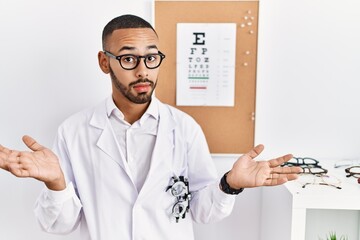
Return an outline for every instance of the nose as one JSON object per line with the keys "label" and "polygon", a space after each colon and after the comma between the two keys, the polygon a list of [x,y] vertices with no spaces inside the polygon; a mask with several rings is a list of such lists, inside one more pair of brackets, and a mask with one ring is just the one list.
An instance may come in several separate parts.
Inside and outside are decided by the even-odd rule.
{"label": "nose", "polygon": [[137,78],[144,78],[148,76],[148,69],[145,64],[145,63],[141,58],[138,66],[137,66],[135,70],[136,70],[136,74]]}

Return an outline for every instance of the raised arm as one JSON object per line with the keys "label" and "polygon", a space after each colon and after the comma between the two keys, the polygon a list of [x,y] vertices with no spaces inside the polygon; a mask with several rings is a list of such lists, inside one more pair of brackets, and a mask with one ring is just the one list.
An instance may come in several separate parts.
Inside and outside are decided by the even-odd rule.
{"label": "raised arm", "polygon": [[265,161],[258,161],[254,160],[264,149],[264,145],[258,145],[246,154],[242,155],[234,164],[231,170],[227,175],[226,179],[228,183],[231,187],[235,189],[256,187],[263,186],[270,186],[279,185],[291,180],[295,180],[302,171],[301,167],[281,167],[281,164],[288,161],[292,158],[292,154],[285,155],[280,157]]}
{"label": "raised arm", "polygon": [[36,179],[45,183],[48,189],[58,191],[65,189],[66,185],[63,172],[62,171],[57,157],[52,151],[36,142],[34,139],[28,136],[24,136],[23,141],[29,149],[33,151],[22,151],[12,150],[0,145],[0,168],[10,172],[17,177],[22,177],[20,178],[28,177]]}

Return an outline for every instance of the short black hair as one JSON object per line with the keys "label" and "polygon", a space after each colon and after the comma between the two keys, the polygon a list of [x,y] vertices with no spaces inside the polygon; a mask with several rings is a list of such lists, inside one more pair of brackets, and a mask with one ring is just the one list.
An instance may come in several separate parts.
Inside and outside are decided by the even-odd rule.
{"label": "short black hair", "polygon": [[142,18],[139,17],[134,15],[128,14],[124,15],[122,15],[117,17],[113,19],[104,27],[102,35],[102,42],[103,50],[105,50],[105,44],[108,36],[110,36],[113,32],[114,31],[119,29],[138,28],[149,28],[153,30],[156,33],[155,29],[151,26],[151,24]]}

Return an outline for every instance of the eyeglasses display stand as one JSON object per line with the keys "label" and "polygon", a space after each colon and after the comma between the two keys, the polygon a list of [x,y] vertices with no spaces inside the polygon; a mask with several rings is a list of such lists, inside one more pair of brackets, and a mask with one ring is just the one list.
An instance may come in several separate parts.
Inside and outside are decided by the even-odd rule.
{"label": "eyeglasses display stand", "polygon": [[[327,160],[321,160],[320,165],[329,171],[325,174],[316,176],[312,174],[303,174],[296,180],[280,186],[263,189],[262,210],[261,240],[275,239],[278,240],[299,240],[318,239],[328,234],[329,230],[338,232],[341,229],[346,229],[346,234],[349,239],[359,239],[358,232],[360,221],[360,185],[355,177],[346,177],[345,167],[340,167],[334,168],[335,161]],[[310,223],[326,226],[326,230],[319,229],[315,236],[309,237],[309,229],[313,229]],[[332,220],[325,216],[329,213],[335,213],[335,223],[329,222]],[[325,214],[318,214],[322,212],[323,210]]]}

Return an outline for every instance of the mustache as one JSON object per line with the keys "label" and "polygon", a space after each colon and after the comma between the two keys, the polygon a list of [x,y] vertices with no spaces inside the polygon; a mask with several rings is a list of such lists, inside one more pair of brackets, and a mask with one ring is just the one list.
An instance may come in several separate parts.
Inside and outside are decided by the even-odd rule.
{"label": "mustache", "polygon": [[142,83],[151,83],[149,84],[154,85],[154,82],[148,79],[149,78],[145,78],[143,79],[139,79],[135,81],[130,83],[129,85],[130,87],[137,84]]}

